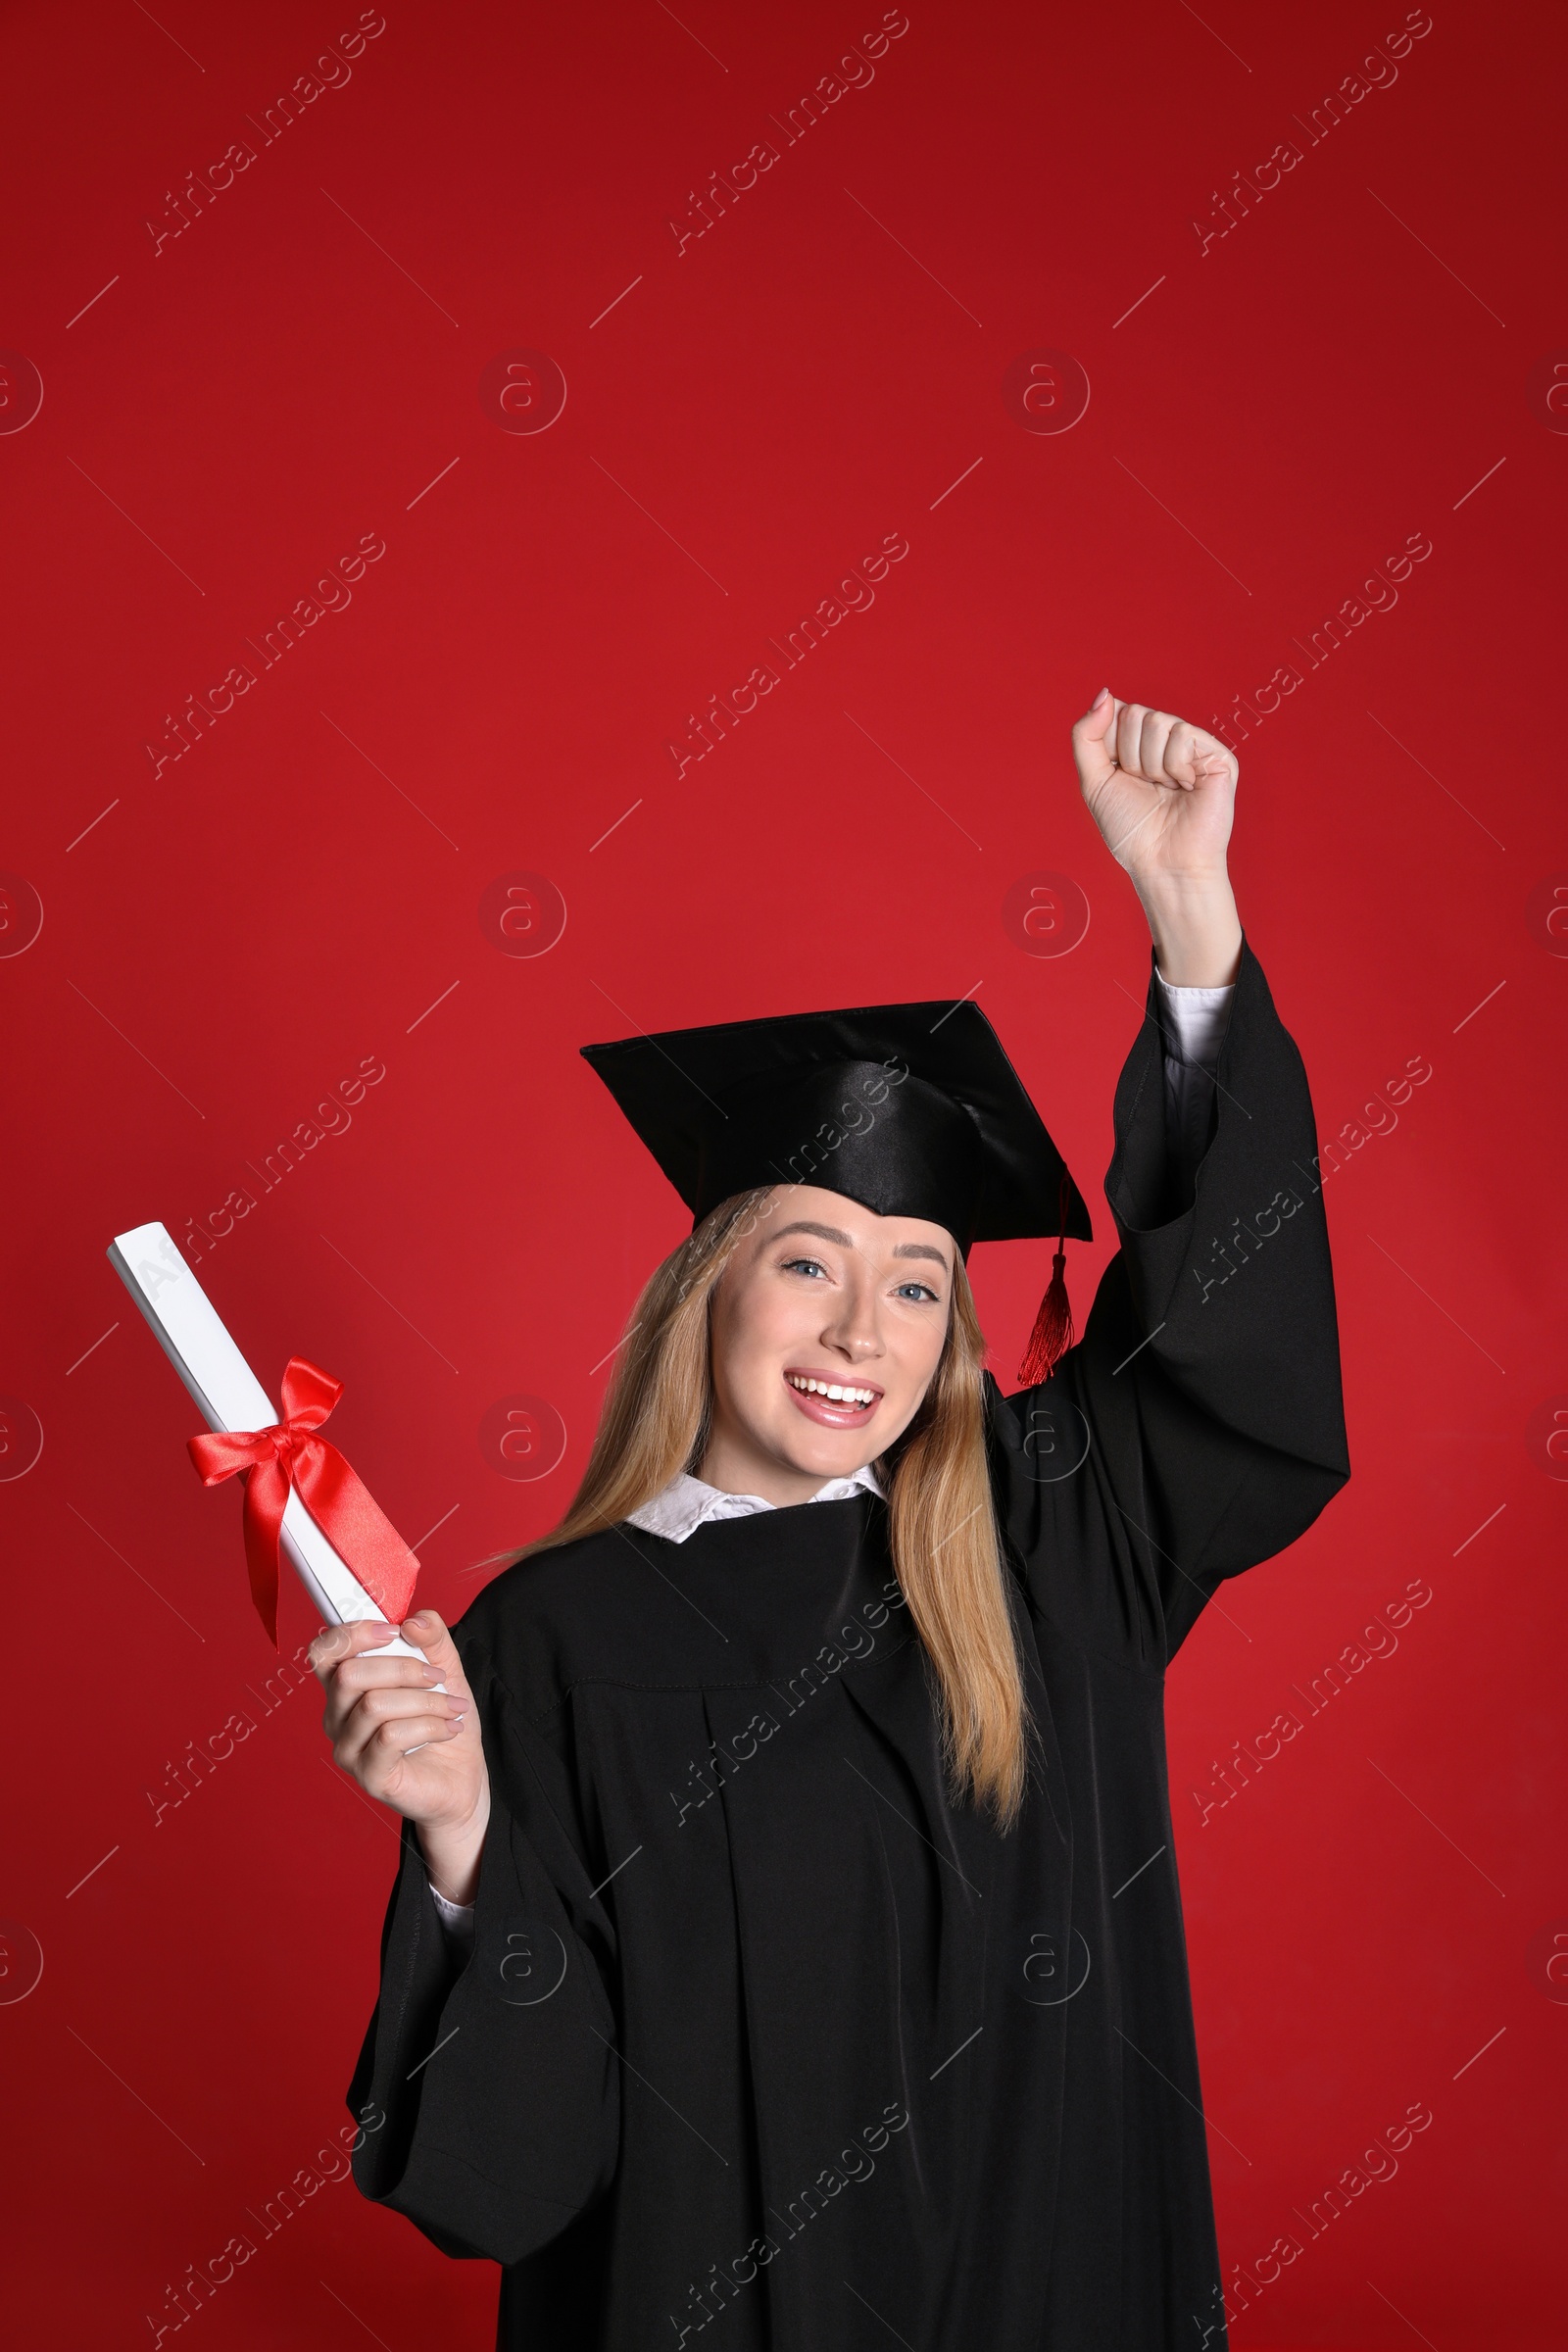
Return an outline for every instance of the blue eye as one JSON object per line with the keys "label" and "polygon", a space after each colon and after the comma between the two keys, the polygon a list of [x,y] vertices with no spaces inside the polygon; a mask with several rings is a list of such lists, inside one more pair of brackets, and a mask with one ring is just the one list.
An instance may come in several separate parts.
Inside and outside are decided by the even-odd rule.
{"label": "blue eye", "polygon": [[928,1286],[917,1282],[913,1282],[900,1286],[898,1295],[906,1296],[912,1292],[933,1302],[939,1302],[937,1296]]}
{"label": "blue eye", "polygon": [[818,1261],[806,1258],[799,1258],[789,1261],[784,1261],[781,1270],[790,1271],[813,1271],[818,1274],[823,1274],[824,1270]]}

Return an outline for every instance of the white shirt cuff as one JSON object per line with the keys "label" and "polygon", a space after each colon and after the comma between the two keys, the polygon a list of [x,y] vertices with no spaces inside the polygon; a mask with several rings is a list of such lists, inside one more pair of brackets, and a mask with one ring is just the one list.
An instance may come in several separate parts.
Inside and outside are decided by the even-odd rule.
{"label": "white shirt cuff", "polygon": [[1169,1020],[1170,1035],[1179,1050],[1181,1061],[1213,1072],[1226,1030],[1234,984],[1209,988],[1176,986],[1155,971]]}
{"label": "white shirt cuff", "polygon": [[473,1904],[462,1905],[445,1898],[431,1883],[429,1888],[432,1901],[444,1928],[458,1946],[466,1950],[471,1949],[475,1936]]}
{"label": "white shirt cuff", "polygon": [[1156,970],[1164,1011],[1164,1069],[1167,1134],[1175,1174],[1183,1185],[1193,1178],[1203,1152],[1213,1102],[1214,1073],[1228,1023],[1234,984],[1213,988],[1184,987],[1168,983]]}

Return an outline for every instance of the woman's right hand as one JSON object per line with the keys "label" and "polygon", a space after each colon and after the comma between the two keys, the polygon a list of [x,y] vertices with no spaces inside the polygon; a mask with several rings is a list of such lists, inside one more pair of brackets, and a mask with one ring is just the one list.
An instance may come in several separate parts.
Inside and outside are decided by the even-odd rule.
{"label": "woman's right hand", "polygon": [[[375,1619],[324,1630],[311,1645],[308,1657],[325,1691],[323,1723],[336,1761],[368,1794],[416,1824],[431,1878],[449,1900],[471,1902],[489,1811],[489,1784],[476,1708],[452,1636],[436,1612],[425,1608],[397,1628]],[[376,1654],[396,1634],[424,1652],[424,1660]]]}

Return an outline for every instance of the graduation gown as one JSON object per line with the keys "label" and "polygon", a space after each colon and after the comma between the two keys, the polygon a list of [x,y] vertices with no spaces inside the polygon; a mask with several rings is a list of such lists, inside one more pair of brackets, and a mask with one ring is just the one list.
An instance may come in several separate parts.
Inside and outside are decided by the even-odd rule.
{"label": "graduation gown", "polygon": [[1245,948],[1218,1071],[1211,1136],[1194,1178],[1171,1165],[1155,991],[1118,1085],[1107,1197],[1121,1238],[1081,1339],[1043,1388],[1006,1397],[987,1375],[988,1450],[1035,1737],[1026,1803],[1009,1834],[944,1788],[929,1667],[891,1568],[885,1504],[872,1494],[708,1523],[679,1544],[625,1525],[511,1566],[480,1592],[454,1632],[478,1707],[494,1795],[466,1958],[440,1926],[412,1828],[384,1921],[380,1994],[347,2098],[364,2132],[353,2165],[361,2191],[407,2216],[445,2253],[503,2264],[498,2344],[523,2352],[1121,2352],[1225,2340],[1166,1773],[1162,1710],[1164,1671],[1216,1585],[1291,1544],[1348,1477],[1334,1301],[1307,1082],[1254,956]]}

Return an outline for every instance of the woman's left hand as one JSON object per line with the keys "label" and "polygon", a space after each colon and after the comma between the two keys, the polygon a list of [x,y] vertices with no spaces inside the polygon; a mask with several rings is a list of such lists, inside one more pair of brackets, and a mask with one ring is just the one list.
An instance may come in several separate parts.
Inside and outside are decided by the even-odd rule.
{"label": "woman's left hand", "polygon": [[1212,736],[1167,713],[1117,700],[1104,688],[1072,731],[1073,751],[1085,803],[1110,853],[1128,873],[1145,908],[1163,978],[1178,986],[1222,986],[1234,981],[1241,958],[1242,933],[1228,877],[1226,861],[1239,771],[1236,756]]}
{"label": "woman's left hand", "polygon": [[1212,736],[1167,713],[1116,699],[1105,688],[1072,730],[1074,754],[1085,803],[1109,851],[1139,884],[1166,877],[1197,880],[1224,877],[1239,770],[1237,758]]}

